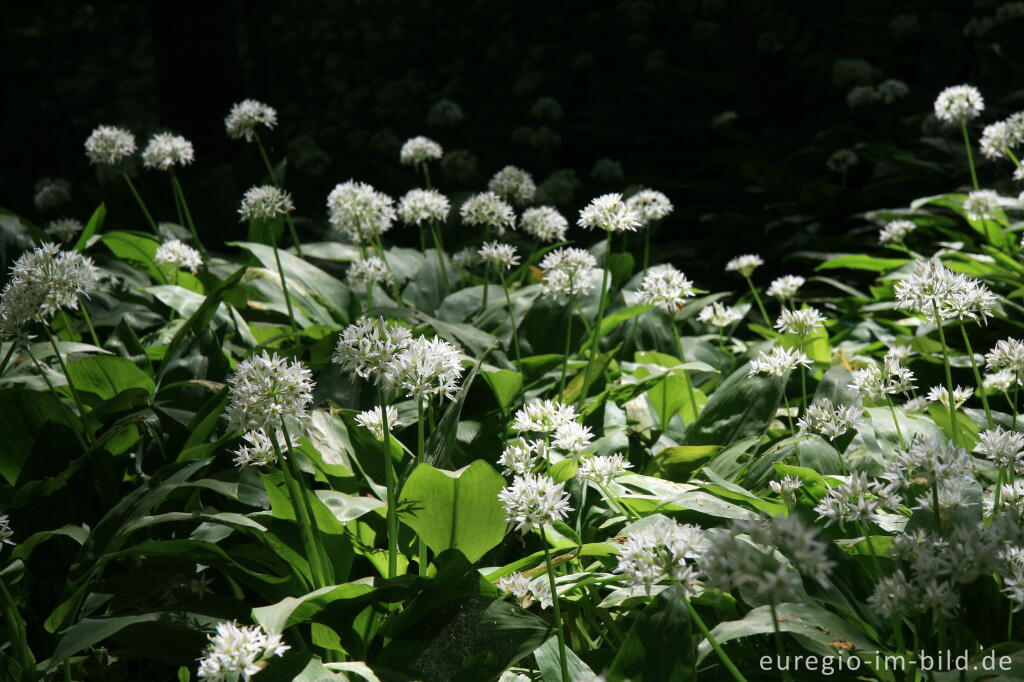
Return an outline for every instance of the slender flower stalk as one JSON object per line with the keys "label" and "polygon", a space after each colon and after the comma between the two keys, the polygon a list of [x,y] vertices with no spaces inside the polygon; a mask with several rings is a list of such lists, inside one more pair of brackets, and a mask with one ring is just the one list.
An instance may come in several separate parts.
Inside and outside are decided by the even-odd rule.
{"label": "slender flower stalk", "polygon": [[[952,398],[955,394],[952,378],[948,347],[946,343],[943,327],[943,321],[939,311],[937,302],[933,301],[934,319],[937,327],[942,348],[943,362],[947,389],[949,398],[947,406],[949,414],[952,439],[954,443],[959,443],[958,426],[956,414],[956,401]],[[934,509],[938,510],[937,501]]]}
{"label": "slender flower stalk", "polygon": [[294,208],[290,194],[286,193],[276,186],[251,187],[244,195],[238,210],[241,221],[250,221],[264,224],[270,238],[291,328],[293,335],[299,332],[288,287],[278,249],[276,235],[271,222],[281,216],[287,217]]}
{"label": "slender flower stalk", "polygon": [[[277,178],[261,140],[259,133],[254,131],[253,137],[265,166],[269,177],[273,185],[281,190],[281,185]],[[299,258],[303,257],[301,242],[298,236],[291,213],[288,212],[284,214],[285,223],[289,231],[289,235],[296,250],[296,254]]]}
{"label": "slender flower stalk", "polygon": [[976,383],[976,393],[980,396],[986,417],[987,425],[989,429],[993,428],[994,423],[986,393],[983,389],[983,382],[977,364],[970,341],[969,336],[966,331],[964,322],[961,319],[960,327],[975,379]]}
{"label": "slender flower stalk", "polygon": [[553,607],[556,633],[559,651],[559,659],[562,682],[570,682],[567,653],[559,598],[556,587],[554,569],[550,555],[549,544],[543,526],[539,530],[544,553],[546,569]]}

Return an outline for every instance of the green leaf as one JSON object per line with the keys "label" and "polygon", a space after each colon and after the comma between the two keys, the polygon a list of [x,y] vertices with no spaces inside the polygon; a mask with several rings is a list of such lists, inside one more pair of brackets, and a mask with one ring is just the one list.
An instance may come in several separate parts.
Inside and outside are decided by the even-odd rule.
{"label": "green leaf", "polygon": [[[10,485],[14,485],[20,480],[30,480],[37,477],[31,474],[33,470],[44,473],[40,468],[43,450],[49,453],[49,446],[54,443],[54,427],[58,425],[65,427],[69,436],[73,429],[79,429],[78,424],[72,425],[58,398],[49,392],[43,393],[15,388],[0,391],[0,473]],[[64,462],[56,462],[55,466],[64,466]],[[64,457],[71,458],[65,452]]]}
{"label": "green leaf", "polygon": [[510,407],[523,389],[523,374],[510,370],[501,369],[493,371],[482,370],[481,374],[494,393],[502,413],[507,414]]}
{"label": "green leaf", "polygon": [[615,312],[603,318],[598,330],[599,338],[603,338],[620,325],[626,321],[642,314],[654,306],[649,305],[636,305]]}
{"label": "green leaf", "polygon": [[140,369],[131,360],[114,356],[91,356],[74,361],[67,365],[68,372],[77,390],[90,393],[104,400],[113,398],[123,391],[133,388],[143,389],[151,395],[155,389],[155,385],[150,376]]}
{"label": "green leaf", "polygon": [[155,236],[140,232],[114,231],[101,235],[100,240],[121,260],[141,266],[154,280],[161,283],[166,282],[166,276],[154,259],[155,254],[160,245],[159,241]]}
{"label": "green leaf", "polygon": [[401,520],[416,531],[420,538],[437,554],[449,548],[460,550],[470,562],[474,562],[500,543],[506,532],[505,514],[497,495],[505,487],[505,480],[486,462],[478,460],[466,467],[454,472],[437,469],[425,463],[419,464],[402,487],[400,502]]}
{"label": "green leaf", "polygon": [[102,203],[96,208],[82,232],[78,237],[73,246],[72,250],[82,252],[88,244],[90,238],[100,230],[105,220],[106,214],[105,203]]}
{"label": "green leaf", "polygon": [[288,597],[274,604],[252,609],[253,619],[264,627],[267,633],[281,634],[289,627],[312,620],[316,615],[337,601],[346,600],[354,600],[374,592],[375,588],[368,583],[348,583],[341,585],[324,587],[299,597]]}
{"label": "green leaf", "polygon": [[679,482],[686,482],[693,473],[724,449],[717,445],[701,445],[699,446],[671,446],[660,451],[647,465],[643,473],[646,475]]}
{"label": "green leaf", "polygon": [[[557,641],[557,637],[551,637],[542,646],[535,650],[534,654],[543,682],[563,682],[561,671],[559,652]],[[594,680],[594,671],[582,661],[570,648],[566,649],[569,677],[570,682]]]}
{"label": "green leaf", "polygon": [[658,594],[636,619],[618,650],[609,673],[611,679],[623,680],[627,679],[633,682],[681,682],[693,679],[695,664],[693,654],[691,622],[681,595],[674,589],[668,589]]}
{"label": "green leaf", "polygon": [[688,426],[681,444],[686,445],[720,445],[724,447],[742,438],[761,435],[766,431],[774,416],[781,399],[783,386],[780,377],[748,376],[749,365],[744,365],[732,373],[711,396],[696,420]]}
{"label": "green leaf", "polygon": [[477,357],[474,366],[462,381],[462,385],[454,401],[445,411],[440,421],[432,434],[427,444],[428,458],[429,464],[447,466],[451,460],[451,448],[457,437],[460,417],[464,403],[475,378],[480,370],[485,359],[495,347],[497,342],[494,342]]}
{"label": "green leaf", "polygon": [[882,258],[859,254],[850,254],[832,258],[817,266],[815,270],[846,268],[876,272],[886,272],[900,267],[909,261],[905,258]]}

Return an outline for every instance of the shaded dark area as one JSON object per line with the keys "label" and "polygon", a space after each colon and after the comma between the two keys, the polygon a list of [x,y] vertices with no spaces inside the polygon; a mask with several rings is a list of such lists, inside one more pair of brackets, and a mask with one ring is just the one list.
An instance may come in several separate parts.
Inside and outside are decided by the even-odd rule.
{"label": "shaded dark area", "polygon": [[[302,231],[313,237],[323,230],[324,200],[333,185],[352,176],[398,196],[416,182],[411,171],[396,161],[403,140],[424,133],[446,147],[437,183],[458,204],[464,192],[482,190],[491,174],[508,163],[533,172],[545,203],[555,203],[570,217],[595,194],[645,185],[668,193],[677,211],[661,228],[659,256],[690,262],[694,277],[718,277],[717,264],[740,250],[783,253],[805,247],[823,248],[821,236],[842,236],[854,225],[851,214],[954,188],[966,181],[957,138],[929,119],[933,98],[946,85],[970,81],[987,96],[986,122],[1020,107],[1020,47],[1024,21],[995,2],[873,1],[826,3],[777,0],[674,2],[643,1],[542,3],[440,2],[107,2],[92,4],[62,1],[5,7],[3,79],[3,205],[40,223],[47,219],[32,207],[33,184],[43,176],[67,177],[74,185],[72,215],[84,220],[100,199],[108,201],[112,226],[142,228],[122,182],[101,182],[82,153],[82,143],[96,124],[128,126],[141,142],[158,129],[176,130],[195,142],[197,162],[180,174],[207,241],[236,238],[244,233],[233,212],[243,191],[263,178],[256,150],[225,137],[222,120],[233,102],[252,96],[278,108],[281,126],[267,137],[274,160],[288,159],[287,186],[295,196]],[[895,78],[906,83],[910,93],[898,101],[851,108],[846,99],[851,88]],[[139,169],[142,190],[166,220],[174,214],[165,177]],[[829,172],[825,160],[840,147],[854,149],[860,161],[846,173]],[[465,117],[447,122],[436,104],[445,98],[458,104]],[[983,179],[1007,176],[982,164]],[[866,59],[867,67],[839,60]]]}

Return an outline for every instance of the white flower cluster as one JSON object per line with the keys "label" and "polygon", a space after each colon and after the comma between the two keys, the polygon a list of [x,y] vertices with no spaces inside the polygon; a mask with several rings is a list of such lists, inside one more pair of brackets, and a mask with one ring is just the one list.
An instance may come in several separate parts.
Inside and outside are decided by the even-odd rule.
{"label": "white flower cluster", "polygon": [[907,392],[916,387],[914,373],[900,364],[899,355],[890,353],[885,356],[881,365],[873,363],[862,369],[857,369],[852,372],[852,380],[848,388],[867,398],[874,399],[881,399],[888,395],[894,395]]}
{"label": "white flower cluster", "polygon": [[766,292],[767,295],[784,301],[793,299],[796,295],[799,289],[804,285],[806,281],[804,277],[793,275],[787,275],[773,280]]}
{"label": "white flower cluster", "polygon": [[365,317],[343,329],[333,356],[333,361],[341,365],[343,370],[354,374],[364,379],[370,379],[380,386],[387,387],[388,370],[399,354],[411,344],[412,336],[408,328],[381,318],[369,318]]}
{"label": "white flower cluster", "polygon": [[200,253],[180,240],[174,239],[162,243],[157,249],[154,255],[154,261],[159,264],[189,270],[194,275],[202,265],[203,260]]}
{"label": "white flower cluster", "polygon": [[580,458],[593,439],[593,434],[590,428],[574,421],[570,421],[559,425],[554,432],[552,444],[555,448],[565,451],[571,457]]}
{"label": "white flower cluster", "polygon": [[876,481],[871,480],[862,472],[856,472],[847,477],[841,484],[830,489],[813,509],[819,514],[818,519],[825,519],[826,527],[838,523],[842,529],[845,523],[867,524],[880,519],[880,515],[884,510],[896,508],[899,499],[894,498],[887,489]]}
{"label": "white flower cluster", "polygon": [[936,118],[943,122],[958,124],[978,117],[985,107],[984,100],[977,88],[969,85],[959,85],[948,87],[941,91],[934,102],[934,111]]}
{"label": "white flower cluster", "polygon": [[627,207],[638,215],[642,223],[650,223],[664,218],[671,214],[674,208],[671,202],[666,195],[658,191],[650,189],[644,189],[631,196],[626,202]]}
{"label": "white flower cluster", "polygon": [[376,256],[369,256],[366,258],[354,261],[350,265],[346,275],[346,279],[350,286],[359,287],[376,284],[390,284],[394,279],[385,261]]}
{"label": "white flower cluster", "polygon": [[916,230],[917,226],[914,222],[904,219],[890,221],[879,231],[879,243],[883,245],[891,243],[898,243],[902,244],[911,233]]}
{"label": "white flower cluster", "polygon": [[112,126],[100,126],[94,129],[85,142],[86,153],[91,163],[97,165],[115,166],[134,153],[136,149],[136,141],[134,135],[125,129]]}
{"label": "white flower cluster", "polygon": [[798,310],[783,309],[774,326],[780,333],[807,336],[822,328],[827,320],[817,308],[805,306]]}
{"label": "white flower cluster", "polygon": [[1006,338],[998,341],[992,349],[985,356],[988,373],[985,380],[986,387],[993,384],[1001,390],[1006,391],[1013,385],[1021,382],[1024,371],[1024,343],[1014,338]]}
{"label": "white flower cluster", "polygon": [[[944,386],[935,386],[930,389],[927,395],[928,402],[937,402],[948,408],[950,407],[950,399],[949,390]],[[953,389],[953,409],[959,409],[973,394],[973,389],[958,386]]]}
{"label": "white flower cluster", "polygon": [[238,211],[241,221],[268,221],[286,214],[295,208],[290,194],[273,185],[255,186],[245,192]]}
{"label": "white flower cluster", "polygon": [[697,317],[698,321],[720,328],[725,328],[742,319],[743,315],[738,308],[725,305],[719,302],[715,302],[702,308],[698,313]]}
{"label": "white flower cluster", "polygon": [[750,277],[755,269],[765,263],[760,256],[753,254],[745,254],[732,259],[726,264],[725,269],[728,272],[737,272],[746,278]]}
{"label": "white flower cluster", "polygon": [[553,207],[543,206],[526,209],[520,217],[520,230],[526,234],[534,237],[542,242],[559,242],[565,240],[568,227],[568,220]]}
{"label": "white flower cluster", "polygon": [[773,346],[769,353],[759,351],[757,359],[751,361],[748,376],[753,376],[757,374],[762,374],[770,376],[782,376],[787,372],[801,366],[810,367],[811,361],[801,349],[788,349],[781,346]]}
{"label": "white flower cluster", "polygon": [[446,196],[435,190],[429,189],[412,189],[402,196],[399,202],[397,212],[399,218],[407,225],[420,225],[425,222],[434,221],[441,223],[446,222],[450,209],[450,203]]}
{"label": "white flower cluster", "polygon": [[579,465],[576,476],[579,480],[592,481],[600,487],[607,488],[619,476],[625,474],[627,469],[632,468],[631,463],[627,461],[623,455],[619,454],[601,456],[594,456],[583,460]]}
{"label": "white flower cluster", "polygon": [[194,161],[194,151],[192,143],[180,136],[169,133],[157,133],[151,138],[142,153],[143,165],[148,168],[166,171],[170,170],[175,166],[182,166],[190,164]]}
{"label": "white flower cluster", "polygon": [[670,313],[681,310],[685,299],[694,296],[695,292],[691,281],[686,278],[684,274],[671,265],[665,264],[649,268],[645,274],[640,288],[637,293],[640,304],[657,306]]}
{"label": "white flower cluster", "polygon": [[558,298],[582,296],[590,292],[595,286],[592,275],[597,265],[596,259],[586,250],[567,246],[550,252],[543,259],[540,265],[544,279],[543,290],[544,294]]}
{"label": "white flower cluster", "polygon": [[63,251],[54,243],[45,243],[32,251],[22,254],[15,262],[9,271],[9,278],[0,297],[0,337],[9,338],[25,334],[24,327],[32,321],[46,321],[63,308],[78,309],[80,296],[88,296],[95,287],[98,279],[98,271],[90,258],[76,251]]}
{"label": "white flower cluster", "polygon": [[697,573],[687,560],[700,559],[707,546],[702,530],[696,525],[680,524],[666,517],[658,515],[639,529],[628,534],[621,546],[618,566],[615,572],[623,574],[628,584],[632,586],[642,586],[649,591],[651,586],[665,579],[677,581],[688,595],[693,594],[698,588]]}
{"label": "white flower cluster", "polygon": [[25,224],[16,216],[12,214],[0,214],[0,240],[9,247],[13,247],[17,250],[22,250],[32,247],[34,243],[33,238]]}
{"label": "white flower cluster", "polygon": [[532,176],[527,172],[517,167],[509,165],[498,171],[490,180],[487,189],[505,200],[518,205],[525,205],[532,201],[537,189]]}
{"label": "white flower cluster", "polygon": [[358,244],[368,243],[391,228],[396,215],[393,198],[376,190],[368,184],[349,180],[336,186],[328,195],[327,204],[329,221],[333,229]]}
{"label": "white flower cluster", "polygon": [[969,193],[963,202],[963,210],[966,217],[970,220],[976,221],[991,220],[995,218],[1000,207],[1001,201],[1000,195],[996,192],[992,190],[976,190]]}
{"label": "white flower cluster", "polygon": [[993,429],[987,429],[978,434],[978,443],[975,447],[976,451],[984,455],[994,463],[997,468],[1017,472],[1021,467],[1024,451],[1024,434],[1016,431],[1007,431],[998,426]]}
{"label": "white flower cluster", "polygon": [[509,244],[506,244],[495,241],[485,242],[478,251],[479,256],[484,263],[493,267],[497,270],[507,270],[514,266],[519,264],[520,260],[515,247]]}
{"label": "white flower cluster", "polygon": [[515,213],[511,206],[495,193],[490,191],[473,195],[463,203],[460,209],[460,215],[463,222],[468,225],[484,227],[500,236],[508,229],[513,229],[515,225]]}
{"label": "white flower cluster", "polygon": [[938,260],[917,260],[913,274],[899,281],[895,286],[896,305],[902,309],[914,311],[933,318],[936,314],[943,319],[963,319],[970,318],[981,322],[989,317],[996,298],[984,285],[974,279],[947,269]]}
{"label": "white flower cluster", "polygon": [[[380,406],[378,406],[370,410],[359,412],[355,417],[355,421],[361,426],[369,430],[377,440],[383,440],[384,436],[383,423],[383,419],[384,415]],[[397,409],[393,405],[388,405],[386,409],[386,413],[389,431],[401,425]]]}
{"label": "white flower cluster", "polygon": [[779,481],[770,481],[769,484],[770,489],[782,498],[788,509],[793,509],[796,505],[796,491],[802,487],[804,481],[791,475],[787,475]]}
{"label": "white flower cluster", "polygon": [[51,221],[47,226],[43,232],[47,235],[53,237],[64,243],[68,243],[72,241],[77,234],[81,232],[84,227],[80,221],[70,218],[64,218]]}
{"label": "white flower cluster", "polygon": [[569,495],[563,489],[563,485],[544,475],[528,473],[514,478],[513,483],[499,492],[498,497],[504,508],[508,523],[515,524],[519,533],[527,533],[544,525],[563,520],[573,508],[569,506]]}
{"label": "white flower cluster", "polygon": [[622,199],[622,195],[617,193],[610,193],[596,197],[585,207],[581,210],[577,222],[578,226],[587,229],[597,229],[609,232],[635,231],[641,226],[642,221],[638,213],[627,205]]}
{"label": "white flower cluster", "polygon": [[543,440],[535,440],[531,441],[520,437],[512,440],[507,443],[498,461],[503,467],[503,474],[510,474],[521,475],[533,472],[538,463],[546,454],[546,446]]}
{"label": "white flower cluster", "polygon": [[576,420],[578,416],[574,407],[554,400],[540,399],[533,399],[516,412],[511,426],[518,432],[545,433],[554,433],[559,427]]}
{"label": "white flower cluster", "polygon": [[456,347],[439,338],[416,337],[397,355],[387,369],[386,383],[404,391],[407,397],[419,400],[429,400],[434,397],[443,397],[453,401],[458,390],[463,368],[463,355]]}
{"label": "white flower cluster", "polygon": [[229,137],[233,139],[244,139],[248,142],[252,141],[258,127],[263,126],[271,130],[277,125],[277,113],[275,109],[268,105],[252,99],[247,99],[233,105],[224,122]]}
{"label": "white flower cluster", "polygon": [[265,430],[254,430],[243,433],[243,441],[234,452],[235,456],[234,462],[238,467],[249,466],[260,466],[273,463],[277,460],[277,455],[270,437]]}
{"label": "white flower cluster", "polygon": [[539,603],[542,609],[549,608],[553,605],[550,582],[546,574],[532,580],[523,573],[517,572],[510,575],[499,578],[498,587],[504,592],[512,595],[518,600],[523,608],[528,608],[535,602]]}
{"label": "white flower cluster", "polygon": [[235,623],[222,622],[217,625],[216,633],[210,636],[210,642],[204,656],[199,661],[197,677],[212,682],[248,682],[255,675],[265,668],[271,658],[282,655],[291,648],[283,642],[280,634],[266,634],[260,626],[239,626]]}
{"label": "white flower cluster", "polygon": [[6,514],[0,514],[0,550],[3,544],[9,544],[13,546],[17,543],[13,540],[14,532],[10,524],[9,516]]}
{"label": "white flower cluster", "polygon": [[57,207],[69,202],[71,198],[71,183],[65,179],[45,177],[36,182],[33,200],[34,204],[39,211],[46,211]]}
{"label": "white flower cluster", "polygon": [[225,412],[230,431],[243,432],[256,430],[271,431],[281,428],[282,424],[289,429],[299,429],[306,422],[314,384],[310,370],[300,361],[291,362],[286,358],[264,351],[261,355],[250,357],[238,364],[234,373],[228,378],[229,402]]}
{"label": "white flower cluster", "polygon": [[992,123],[984,128],[979,143],[982,154],[988,158],[995,160],[1007,157],[1012,150],[1024,141],[1024,112],[1017,112],[1005,120]]}
{"label": "white flower cluster", "polygon": [[859,429],[863,424],[863,411],[855,405],[842,406],[834,405],[829,398],[822,398],[818,403],[809,405],[804,415],[798,420],[799,432],[819,434],[833,440],[851,429]]}
{"label": "white flower cluster", "polygon": [[400,162],[405,165],[412,165],[425,164],[429,161],[434,160],[440,160],[443,155],[443,150],[440,144],[424,136],[417,136],[407,140],[402,146],[400,152]]}

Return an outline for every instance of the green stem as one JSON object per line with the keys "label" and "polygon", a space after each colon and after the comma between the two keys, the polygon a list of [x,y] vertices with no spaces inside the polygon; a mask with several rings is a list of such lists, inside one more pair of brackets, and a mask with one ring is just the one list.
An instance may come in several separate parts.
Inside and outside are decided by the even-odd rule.
{"label": "green stem", "polygon": [[522,367],[517,326],[511,301],[503,270],[499,267],[499,278],[505,298],[510,322],[514,353],[517,368]]}
{"label": "green stem", "polygon": [[98,347],[101,345],[97,335],[90,315],[84,301],[83,297],[79,294],[78,298],[79,302],[79,307],[82,313],[94,345]]}
{"label": "green stem", "polygon": [[84,406],[57,345],[56,340],[53,335],[49,324],[43,324],[48,339],[53,349],[59,364],[67,380],[68,386],[80,415],[81,422],[85,428],[86,443],[91,444],[94,439],[91,425],[86,418],[86,414]]}
{"label": "green stem", "polygon": [[127,173],[122,170],[122,175],[135,199],[142,211],[154,234],[158,234],[158,230],[157,225]]}
{"label": "green stem", "polygon": [[650,250],[651,232],[655,224],[652,222],[645,227],[644,234],[643,268],[643,272],[648,269],[650,261]]}
{"label": "green stem", "polygon": [[606,305],[612,243],[612,232],[608,230],[606,239],[605,260],[603,267],[602,283],[601,287],[598,310],[591,336],[591,347],[584,375],[584,384],[580,395],[577,401],[577,411],[581,408],[588,394],[591,382],[592,367],[599,351],[600,331],[601,321],[604,316]]}
{"label": "green stem", "polygon": [[0,597],[3,603],[3,614],[6,621],[11,638],[12,647],[16,653],[18,661],[22,668],[23,679],[36,680],[36,662],[33,654],[28,644],[24,621],[21,617],[14,599],[7,587],[5,579],[0,575]]}
{"label": "green stem", "polygon": [[993,428],[994,422],[990,409],[988,399],[983,388],[983,382],[978,368],[970,341],[963,322],[961,319],[960,326],[964,342],[969,356],[977,388],[977,392],[981,399],[986,417],[987,421],[987,425],[989,429]]}
{"label": "green stem", "polygon": [[[785,657],[785,648],[778,622],[775,600],[773,596],[770,602],[770,610],[772,618],[774,640],[777,656],[780,660]],[[783,680],[791,680],[787,667],[783,672]]]}
{"label": "green stem", "polygon": [[431,233],[442,278],[445,296],[449,294],[451,290],[450,282],[445,261],[445,256],[440,227],[436,220],[432,220],[430,226]]}
{"label": "green stem", "polygon": [[268,229],[275,260],[281,282],[282,291],[284,296],[291,329],[293,334],[297,334],[298,330],[290,296],[288,291],[286,278],[283,269],[273,229]]}
{"label": "green stem", "polygon": [[971,144],[968,132],[966,119],[961,119],[961,129],[963,134],[964,142],[968,160],[974,190],[979,190],[979,185],[975,169]]}
{"label": "green stem", "polygon": [[17,341],[12,340],[10,346],[8,350],[5,354],[3,359],[0,363],[0,376],[2,376],[6,369],[8,364],[16,349],[17,345]]}
{"label": "green stem", "polygon": [[[264,163],[271,181],[276,187],[281,188],[260,138],[259,134],[254,131],[254,139],[257,145],[259,152]],[[301,245],[292,219],[290,213],[285,213],[285,221],[289,231],[289,235],[296,249],[296,255],[302,259],[303,255]]]}
{"label": "green stem", "polygon": [[291,452],[286,456],[282,453],[277,437],[275,429],[271,428],[267,431],[285,481],[300,528],[300,537],[309,562],[312,576],[313,588],[318,589],[327,585],[323,566],[321,562],[321,556],[312,533],[312,522],[302,488],[298,482],[296,473],[292,471]]}
{"label": "green stem", "polygon": [[766,326],[771,327],[772,323],[768,315],[757,290],[749,276],[744,275],[757,306]]}
{"label": "green stem", "polygon": [[948,408],[951,425],[951,429],[952,439],[955,444],[959,444],[958,431],[955,403],[953,393],[953,386],[948,351],[943,328],[943,322],[938,310],[937,303],[933,299],[933,311],[938,330],[943,356],[943,360],[948,396]]}
{"label": "green stem", "polygon": [[396,301],[400,306],[404,306],[402,299],[399,281],[386,256],[382,242],[379,234],[375,234],[372,238],[375,248],[378,252],[391,278],[391,282],[392,294]]}
{"label": "green stem", "polygon": [[562,624],[561,610],[554,577],[554,571],[551,560],[547,538],[543,526],[539,528],[543,547],[546,567],[552,600],[559,654],[562,682],[570,682],[566,649]]}
{"label": "green stem", "polygon": [[175,173],[171,170],[171,175],[172,185],[179,199],[189,228],[198,248],[204,256],[208,255],[206,250],[199,237],[186,200],[180,183],[177,178]]}
{"label": "green stem", "polygon": [[[310,526],[315,547],[319,553],[325,584],[332,584],[334,580],[334,574],[332,564],[323,543],[314,509],[309,496],[304,494],[302,498],[305,504],[306,511],[310,520]],[[289,432],[285,423],[282,418],[281,427],[287,452],[286,463],[292,467],[291,471],[295,480],[301,485],[302,477],[296,459],[292,456],[294,451]],[[311,490],[310,494],[314,494]]]}
{"label": "green stem", "polygon": [[890,395],[886,393],[886,398],[891,415],[894,422],[894,425],[900,441],[900,447],[906,449],[906,443],[902,433],[892,399]]}
{"label": "green stem", "polygon": [[808,405],[807,395],[806,372],[806,368],[804,365],[800,365],[800,370],[802,394],[802,408],[804,413],[806,413]]}
{"label": "green stem", "polygon": [[[422,464],[425,460],[425,439],[424,416],[424,408],[423,399],[421,396],[417,401],[417,464]],[[422,537],[417,537],[418,549],[418,554],[419,574],[424,576],[427,574],[428,560],[428,549]]]}
{"label": "green stem", "polygon": [[[64,400],[59,397],[55,388],[46,373],[45,369],[32,352],[30,345],[26,344],[25,348],[26,352],[48,387],[49,391],[58,399],[58,402],[68,422],[69,426],[73,423],[74,417]],[[83,452],[89,449],[82,435],[78,429],[73,429],[76,438]],[[85,421],[80,419],[83,423]]]}
{"label": "green stem", "polygon": [[[696,401],[691,379],[688,371],[684,369],[682,373],[687,386],[688,394],[691,410],[691,423],[697,419],[697,410]],[[670,314],[670,322],[680,359],[682,363],[686,364],[686,359],[684,350],[680,335],[675,321]]]}
{"label": "green stem", "polygon": [[386,477],[387,497],[388,578],[393,578],[397,576],[398,539],[399,525],[397,504],[398,488],[397,476],[390,450],[390,435],[387,410],[387,396],[382,389],[380,403],[382,431],[382,450]]}
{"label": "green stem", "polygon": [[717,655],[719,659],[732,676],[736,682],[746,682],[746,679],[727,655],[702,619],[694,608],[689,598],[683,595],[682,599],[688,611],[691,618]]}
{"label": "green stem", "polygon": [[571,349],[573,318],[574,316],[572,306],[572,301],[571,299],[567,308],[568,318],[564,348],[564,359],[560,370],[559,391],[559,395],[560,399],[564,395],[566,374],[569,361],[569,354]]}

